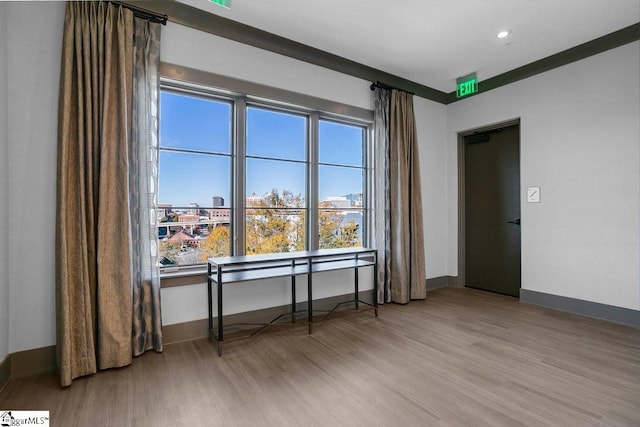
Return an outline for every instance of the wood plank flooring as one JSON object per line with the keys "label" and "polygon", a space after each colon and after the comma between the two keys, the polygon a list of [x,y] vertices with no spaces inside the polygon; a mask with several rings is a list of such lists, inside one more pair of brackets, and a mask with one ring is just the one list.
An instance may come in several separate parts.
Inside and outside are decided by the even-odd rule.
{"label": "wood plank flooring", "polygon": [[0,394],[0,409],[50,410],[52,426],[456,426],[640,426],[640,329],[572,315],[520,303],[516,299],[470,289],[444,288],[429,292],[427,301],[414,301],[407,305],[382,305],[378,319],[370,311],[341,313],[316,326],[311,336],[304,325],[288,328],[272,328],[251,339],[226,344],[222,359],[216,355],[215,346],[205,340],[169,345],[162,354],[148,353],[136,359],[131,367],[107,371],[75,381],[70,388],[61,389],[56,375],[50,374],[13,379]]}

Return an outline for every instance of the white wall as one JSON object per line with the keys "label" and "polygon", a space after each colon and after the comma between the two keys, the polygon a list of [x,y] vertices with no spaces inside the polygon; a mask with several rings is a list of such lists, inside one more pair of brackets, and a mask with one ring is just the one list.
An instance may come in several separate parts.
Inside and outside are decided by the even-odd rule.
{"label": "white wall", "polygon": [[7,205],[9,184],[8,166],[7,117],[8,113],[7,94],[7,31],[6,19],[7,7],[6,3],[0,3],[0,363],[9,352],[9,298],[8,263],[8,209]]}
{"label": "white wall", "polygon": [[426,271],[427,279],[449,275],[448,264],[448,241],[447,228],[448,224],[447,201],[447,164],[445,160],[447,155],[446,106],[420,97],[414,97],[414,107],[419,145],[420,164],[424,228]]}
{"label": "white wall", "polygon": [[57,109],[62,32],[64,16],[64,3],[52,2],[10,2],[4,6],[8,12],[5,24],[8,62],[8,171],[9,175],[8,214],[10,227],[8,232],[9,328],[9,353],[55,344],[54,257],[57,126]]}
{"label": "white wall", "polygon": [[[548,72],[448,106],[449,244],[449,270],[453,275],[457,270],[457,132],[521,117],[522,275],[522,288],[535,291],[638,310],[640,305],[640,42],[635,42]],[[528,186],[541,186],[541,204],[527,204],[525,194]]]}
{"label": "white wall", "polygon": [[176,24],[169,23],[162,30],[161,53],[161,61],[176,64],[288,90],[340,102],[358,107],[372,109],[373,105],[371,92],[369,88],[370,82],[290,58],[236,42]]}

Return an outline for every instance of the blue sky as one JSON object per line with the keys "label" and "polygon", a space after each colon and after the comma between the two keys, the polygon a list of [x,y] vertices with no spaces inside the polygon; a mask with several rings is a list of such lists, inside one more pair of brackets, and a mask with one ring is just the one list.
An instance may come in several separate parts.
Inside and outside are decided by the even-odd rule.
{"label": "blue sky", "polygon": [[[161,147],[192,150],[203,153],[184,153],[161,151],[160,156],[159,189],[159,203],[170,203],[174,206],[187,206],[194,202],[202,206],[210,206],[214,195],[224,197],[226,206],[230,203],[231,185],[230,172],[232,104],[162,91],[161,102],[160,139]],[[302,116],[249,107],[247,112],[246,173],[246,194],[262,195],[274,188],[281,191],[285,189],[304,196],[306,185],[305,161],[306,157],[306,119]],[[339,196],[362,191],[362,170],[334,165],[354,166],[362,164],[362,128],[321,120],[319,130],[319,196],[321,201],[329,196]],[[286,159],[294,161],[282,161],[274,159]]]}

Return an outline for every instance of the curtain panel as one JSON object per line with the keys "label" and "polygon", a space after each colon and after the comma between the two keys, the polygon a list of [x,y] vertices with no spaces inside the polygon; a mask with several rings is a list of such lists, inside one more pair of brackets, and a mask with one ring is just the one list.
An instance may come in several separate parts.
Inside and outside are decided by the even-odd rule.
{"label": "curtain panel", "polygon": [[392,254],[391,259],[391,287],[392,301],[405,303],[412,299],[426,299],[426,281],[420,170],[417,135],[413,105],[413,95],[403,91],[392,90],[390,102],[390,168],[391,198],[390,196]]}
{"label": "curtain panel", "polygon": [[376,192],[375,220],[376,234],[376,244],[378,248],[378,288],[383,290],[378,297],[379,302],[395,302],[404,304],[413,299],[426,299],[426,280],[420,172],[418,146],[412,95],[403,91],[376,88],[374,95],[375,120],[376,132],[375,160],[376,176],[375,180]]}
{"label": "curtain panel", "polygon": [[378,250],[377,261],[378,303],[391,303],[391,244],[390,237],[391,233],[390,224],[390,171],[389,122],[390,116],[389,112],[390,102],[389,91],[382,88],[376,87],[374,93],[374,109],[375,147],[374,172],[375,204],[374,210],[375,238],[376,246]]}
{"label": "curtain panel", "polygon": [[[149,297],[135,285],[148,281],[148,274],[139,271],[148,262],[140,260],[140,254],[146,250],[139,245],[155,220],[149,207],[137,203],[141,191],[145,191],[141,181],[155,188],[146,171],[148,153],[138,145],[148,130],[140,130],[141,122],[158,127],[152,120],[144,119],[135,94],[146,91],[134,79],[134,70],[141,41],[132,11],[106,2],[67,2],[63,42],[59,109],[56,233],[56,310],[58,366],[62,386],[70,385],[73,379],[96,371],[130,364],[135,352],[132,343],[143,341],[133,329],[134,319],[149,309],[134,309],[133,298],[148,302]],[[144,319],[142,332],[154,328]],[[131,170],[130,165],[137,161],[143,170]],[[147,213],[135,215],[142,207]],[[142,199],[154,199],[147,194]]]}
{"label": "curtain panel", "polygon": [[132,337],[133,355],[137,356],[148,350],[163,351],[160,303],[160,281],[158,263],[157,228],[158,141],[158,120],[160,49],[160,24],[135,17],[134,64],[133,94],[134,92],[132,136],[129,151],[129,190],[131,215],[133,311],[133,326]]}

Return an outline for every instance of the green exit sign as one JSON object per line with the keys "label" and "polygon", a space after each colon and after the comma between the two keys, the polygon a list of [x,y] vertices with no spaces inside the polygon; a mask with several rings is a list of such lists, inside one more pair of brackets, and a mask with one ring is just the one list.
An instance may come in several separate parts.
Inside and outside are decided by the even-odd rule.
{"label": "green exit sign", "polygon": [[229,8],[231,7],[231,0],[208,0],[211,2],[215,4],[217,4],[224,7]]}
{"label": "green exit sign", "polygon": [[475,73],[468,75],[457,79],[457,89],[456,93],[458,98],[465,97],[478,92],[478,85],[477,78]]}

